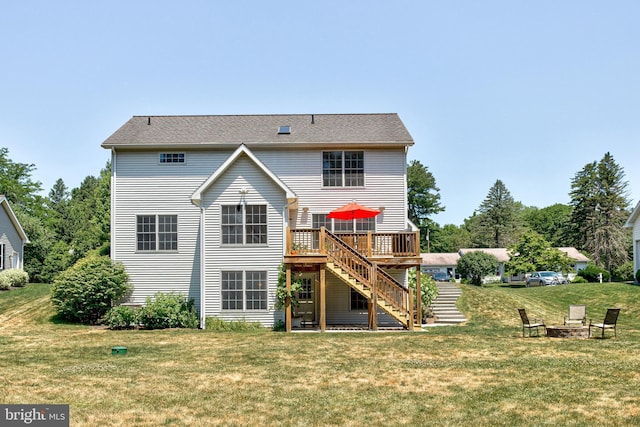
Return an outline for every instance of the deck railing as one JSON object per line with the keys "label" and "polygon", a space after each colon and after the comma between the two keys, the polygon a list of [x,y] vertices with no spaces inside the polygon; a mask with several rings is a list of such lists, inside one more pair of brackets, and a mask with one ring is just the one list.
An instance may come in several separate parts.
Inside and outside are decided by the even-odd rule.
{"label": "deck railing", "polygon": [[[365,232],[357,233],[333,233],[350,247],[361,255],[367,257],[420,257],[419,232],[404,232],[392,233]],[[320,229],[302,229],[290,230],[287,234],[287,255],[319,254],[324,253],[323,245],[325,228]]]}

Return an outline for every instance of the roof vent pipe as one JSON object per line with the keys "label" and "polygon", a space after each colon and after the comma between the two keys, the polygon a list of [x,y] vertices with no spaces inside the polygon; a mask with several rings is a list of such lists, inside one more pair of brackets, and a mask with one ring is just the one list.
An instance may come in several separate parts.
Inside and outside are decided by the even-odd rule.
{"label": "roof vent pipe", "polygon": [[150,125],[151,123],[151,119],[152,118],[148,117],[148,123],[146,124]]}
{"label": "roof vent pipe", "polygon": [[315,124],[315,121],[313,113],[311,116],[311,124]]}

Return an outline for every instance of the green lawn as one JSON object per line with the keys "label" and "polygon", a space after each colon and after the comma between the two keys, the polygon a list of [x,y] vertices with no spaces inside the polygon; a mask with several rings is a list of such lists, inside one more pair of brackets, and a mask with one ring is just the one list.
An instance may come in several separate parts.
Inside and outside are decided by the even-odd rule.
{"label": "green lawn", "polygon": [[[334,333],[230,332],[224,333],[198,330],[116,331],[53,322],[47,286],[31,284],[26,288],[0,293],[0,394],[2,403],[70,403],[72,426],[200,426],[205,425],[366,426],[493,426],[497,425],[604,426],[640,425],[640,287],[624,284],[582,284],[535,288],[499,286],[482,288],[465,285],[458,305],[470,320],[465,326],[433,327],[423,332]],[[601,322],[607,307],[622,307],[617,339],[564,340],[545,338],[522,338],[517,308],[525,307],[531,316],[544,317],[548,325],[561,323],[570,303],[587,303],[587,317]],[[111,356],[112,346],[128,346],[127,356]]]}

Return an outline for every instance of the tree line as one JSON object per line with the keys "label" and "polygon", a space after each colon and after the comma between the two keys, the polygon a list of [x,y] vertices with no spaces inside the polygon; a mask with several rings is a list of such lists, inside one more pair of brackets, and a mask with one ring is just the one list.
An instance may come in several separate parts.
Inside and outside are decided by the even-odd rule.
{"label": "tree line", "polygon": [[[542,208],[527,206],[515,200],[504,183],[499,179],[492,185],[482,203],[461,225],[447,224],[442,226],[430,219],[432,215],[444,211],[435,179],[426,166],[415,160],[410,163],[407,170],[409,207],[409,218],[420,228],[423,238],[421,243],[423,252],[456,252],[462,248],[508,248],[514,254],[523,252],[534,246],[539,253],[534,262],[530,260],[511,266],[516,270],[531,269],[556,262],[560,266],[567,261],[555,253],[540,253],[541,248],[574,247],[583,252],[599,267],[619,278],[627,279],[633,276],[631,231],[624,228],[624,224],[630,213],[631,202],[623,168],[617,164],[612,155],[606,152],[601,160],[588,163],[571,178],[570,204],[556,204]],[[540,261],[546,258],[551,258],[549,262]]]}
{"label": "tree line", "polygon": [[108,254],[110,241],[110,185],[111,167],[109,161],[97,176],[87,176],[78,187],[71,190],[66,186],[62,179],[58,179],[46,197],[41,195],[43,185],[32,177],[36,165],[16,162],[10,160],[8,148],[0,148],[0,193],[6,196],[31,243],[25,246],[24,267],[32,282],[52,282],[55,277],[92,251],[97,251],[102,254]]}
{"label": "tree line", "polygon": [[[444,210],[435,178],[420,161],[414,160],[407,166],[408,216],[419,228],[423,237],[421,244],[423,252],[457,252],[460,248],[507,247],[514,251],[521,250],[534,242],[540,247],[559,247],[572,246],[582,251],[599,266],[610,272],[632,270],[632,244],[630,231],[622,227],[630,213],[630,201],[624,171],[615,161],[610,153],[606,153],[601,160],[588,163],[571,180],[570,203],[539,208],[525,205],[515,200],[500,178],[493,184],[480,206],[460,225],[448,224],[441,226],[429,218]],[[70,190],[61,179],[57,180],[46,197],[41,195],[43,185],[32,177],[36,165],[12,162],[7,148],[0,148],[0,193],[7,197],[31,242],[25,249],[25,268],[32,281],[50,282],[59,274],[91,251],[108,254],[110,241],[110,184],[111,166],[109,161],[97,176],[87,176],[78,187]]]}

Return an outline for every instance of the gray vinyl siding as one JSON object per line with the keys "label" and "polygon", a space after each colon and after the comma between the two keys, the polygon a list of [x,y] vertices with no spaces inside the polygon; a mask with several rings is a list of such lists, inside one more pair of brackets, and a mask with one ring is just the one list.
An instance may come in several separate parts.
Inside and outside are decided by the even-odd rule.
{"label": "gray vinyl siding", "polygon": [[635,219],[637,220],[634,222],[632,234],[633,236],[634,260],[634,275],[640,268],[640,217]]}
{"label": "gray vinyl siding", "polygon": [[15,261],[19,269],[22,265],[21,257],[22,255],[22,240],[3,206],[0,206],[0,243],[5,245],[3,257],[4,257],[2,265],[7,269],[11,268],[10,256],[15,252],[19,258]]}
{"label": "gray vinyl siding", "polygon": [[[283,210],[286,204],[284,192],[247,157],[243,156],[228,169],[204,194],[203,205],[206,211],[205,228],[205,268],[206,272],[205,283],[205,311],[207,316],[214,316],[229,320],[239,320],[256,321],[271,326],[275,319],[281,317],[279,313],[275,313],[274,308],[279,266],[282,262],[283,252]],[[248,205],[267,205],[267,230],[268,236],[266,245],[236,245],[222,244],[221,233],[221,205],[236,205],[244,202]],[[222,310],[221,271],[267,271],[267,310]],[[249,190],[245,195],[240,194],[241,188]]]}
{"label": "gray vinyl siding", "polygon": [[[159,164],[159,153],[177,150],[145,151],[117,151],[113,157],[112,204],[112,258],[124,264],[134,288],[128,302],[140,303],[157,292],[178,291],[195,300],[196,307],[200,308],[200,208],[191,203],[190,197],[235,151],[184,150],[186,162],[182,164]],[[274,310],[278,268],[282,261],[284,230],[283,208],[287,204],[283,190],[246,156],[242,156],[203,193],[202,205],[205,209],[205,316],[220,316],[227,320],[244,319],[270,325],[283,314]],[[376,232],[397,232],[406,228],[405,152],[403,148],[364,150],[365,187],[322,188],[322,149],[272,150],[250,148],[253,153],[297,195],[299,214],[294,212],[292,227],[310,229],[312,214],[327,212],[353,200],[370,207],[386,209],[376,219]],[[250,189],[245,197],[247,204],[266,204],[268,208],[268,245],[255,247],[220,245],[220,204],[237,204],[240,200],[239,190],[244,187]],[[266,271],[268,276],[268,309],[263,311],[222,311],[221,306],[221,274],[222,270]],[[136,247],[136,215],[178,215],[178,250],[174,252],[137,252]],[[336,288],[328,297],[327,314],[329,322],[346,323],[361,322],[361,314],[351,313],[348,287],[338,283],[328,274],[329,286]],[[309,209],[307,214],[301,215],[303,206]]]}
{"label": "gray vinyl siding", "polygon": [[[116,239],[112,243],[112,258],[124,264],[134,289],[129,299],[130,303],[143,304],[147,296],[153,296],[157,291],[168,292],[175,291],[194,299],[198,307],[200,296],[199,267],[199,228],[200,210],[190,202],[190,197],[194,190],[205,178],[204,174],[186,173],[187,167],[183,165],[159,165],[157,152],[118,154],[114,170],[116,192],[112,199],[112,210],[117,216],[113,221]],[[178,251],[154,252],[137,251],[136,238],[136,215],[178,215]]]}
{"label": "gray vinyl siding", "polygon": [[[321,214],[355,200],[361,204],[374,208],[385,207],[384,213],[376,217],[376,232],[396,232],[406,229],[406,198],[405,167],[406,158],[402,149],[388,149],[364,150],[365,187],[322,187],[322,150],[297,150],[286,153],[279,152],[254,150],[255,154],[298,196],[299,204],[298,214],[295,218],[297,228],[312,228],[311,218],[314,213]],[[309,209],[306,215],[301,213],[303,206]]]}

